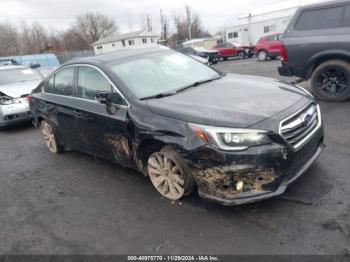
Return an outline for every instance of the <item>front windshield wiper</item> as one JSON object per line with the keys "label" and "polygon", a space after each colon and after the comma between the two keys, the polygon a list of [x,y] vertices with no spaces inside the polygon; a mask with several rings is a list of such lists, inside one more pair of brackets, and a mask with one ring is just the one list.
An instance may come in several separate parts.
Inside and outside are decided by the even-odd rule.
{"label": "front windshield wiper", "polygon": [[188,89],[202,84],[205,83],[220,79],[223,76],[218,76],[220,77],[217,77],[205,80],[197,81],[186,86],[172,91],[169,91],[161,93],[154,95],[144,97],[140,98],[140,100],[155,99],[153,98],[157,99],[161,98],[178,94],[178,93]]}
{"label": "front windshield wiper", "polygon": [[176,90],[176,93],[182,92],[193,87],[209,82],[220,79],[223,77],[221,76],[219,77],[217,77],[205,80],[199,81],[194,82],[190,84]]}
{"label": "front windshield wiper", "polygon": [[165,97],[170,96],[177,94],[177,92],[175,91],[168,91],[170,92],[165,92],[154,95],[144,97],[140,98],[140,100],[144,100],[151,99],[155,98],[156,99]]}

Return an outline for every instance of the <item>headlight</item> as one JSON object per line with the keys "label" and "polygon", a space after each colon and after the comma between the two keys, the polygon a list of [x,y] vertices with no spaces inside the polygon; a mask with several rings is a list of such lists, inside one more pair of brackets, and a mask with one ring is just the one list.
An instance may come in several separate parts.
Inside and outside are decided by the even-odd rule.
{"label": "headlight", "polygon": [[220,149],[227,150],[234,150],[238,151],[240,150],[244,150],[250,147],[255,146],[263,145],[272,143],[266,131],[260,130],[249,129],[231,128],[227,128],[207,126],[194,124],[190,124],[191,129],[195,132],[200,139]]}

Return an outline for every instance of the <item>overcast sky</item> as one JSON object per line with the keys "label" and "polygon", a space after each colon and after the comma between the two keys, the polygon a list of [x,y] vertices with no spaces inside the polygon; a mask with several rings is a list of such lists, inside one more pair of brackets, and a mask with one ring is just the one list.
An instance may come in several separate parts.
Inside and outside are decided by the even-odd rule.
{"label": "overcast sky", "polygon": [[201,17],[203,25],[212,33],[223,29],[225,25],[231,25],[238,17],[247,15],[250,10],[270,3],[283,2],[283,0],[222,0],[218,1],[212,0],[111,0],[0,0],[0,23],[5,21],[20,24],[23,20],[27,22],[40,21],[48,28],[61,29],[67,28],[74,20],[77,15],[87,12],[99,12],[113,18],[122,32],[138,29],[142,27],[146,12],[150,15],[154,29],[159,31],[159,11],[160,7],[170,18],[175,13],[180,14],[184,12],[184,6],[188,3]]}

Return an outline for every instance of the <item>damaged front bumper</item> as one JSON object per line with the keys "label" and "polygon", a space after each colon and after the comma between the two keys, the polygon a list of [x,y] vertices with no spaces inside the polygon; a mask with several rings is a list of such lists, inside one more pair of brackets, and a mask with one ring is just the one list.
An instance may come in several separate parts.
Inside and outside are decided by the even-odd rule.
{"label": "damaged front bumper", "polygon": [[276,144],[261,147],[251,148],[245,152],[226,152],[220,151],[210,148],[203,148],[190,153],[186,157],[193,170],[194,179],[198,187],[199,195],[203,198],[228,206],[237,205],[254,202],[274,197],[283,194],[289,184],[293,182],[303,174],[319,156],[323,148],[323,131],[321,128],[307,143],[296,151],[284,145]]}

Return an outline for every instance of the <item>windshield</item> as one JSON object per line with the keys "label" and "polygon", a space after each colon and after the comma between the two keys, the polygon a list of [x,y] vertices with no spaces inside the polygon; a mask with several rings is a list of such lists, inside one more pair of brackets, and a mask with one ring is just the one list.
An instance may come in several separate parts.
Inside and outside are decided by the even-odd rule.
{"label": "windshield", "polygon": [[185,55],[175,52],[163,52],[161,53],[149,54],[137,57],[125,62],[120,62],[120,61],[109,63],[112,70],[138,98],[143,98],[183,88],[194,83],[212,79],[221,76],[216,71]]}
{"label": "windshield", "polygon": [[41,80],[40,76],[37,74],[32,70],[30,69],[23,68],[19,69],[1,70],[0,71],[0,85],[10,84],[14,83],[30,81],[39,80]]}

